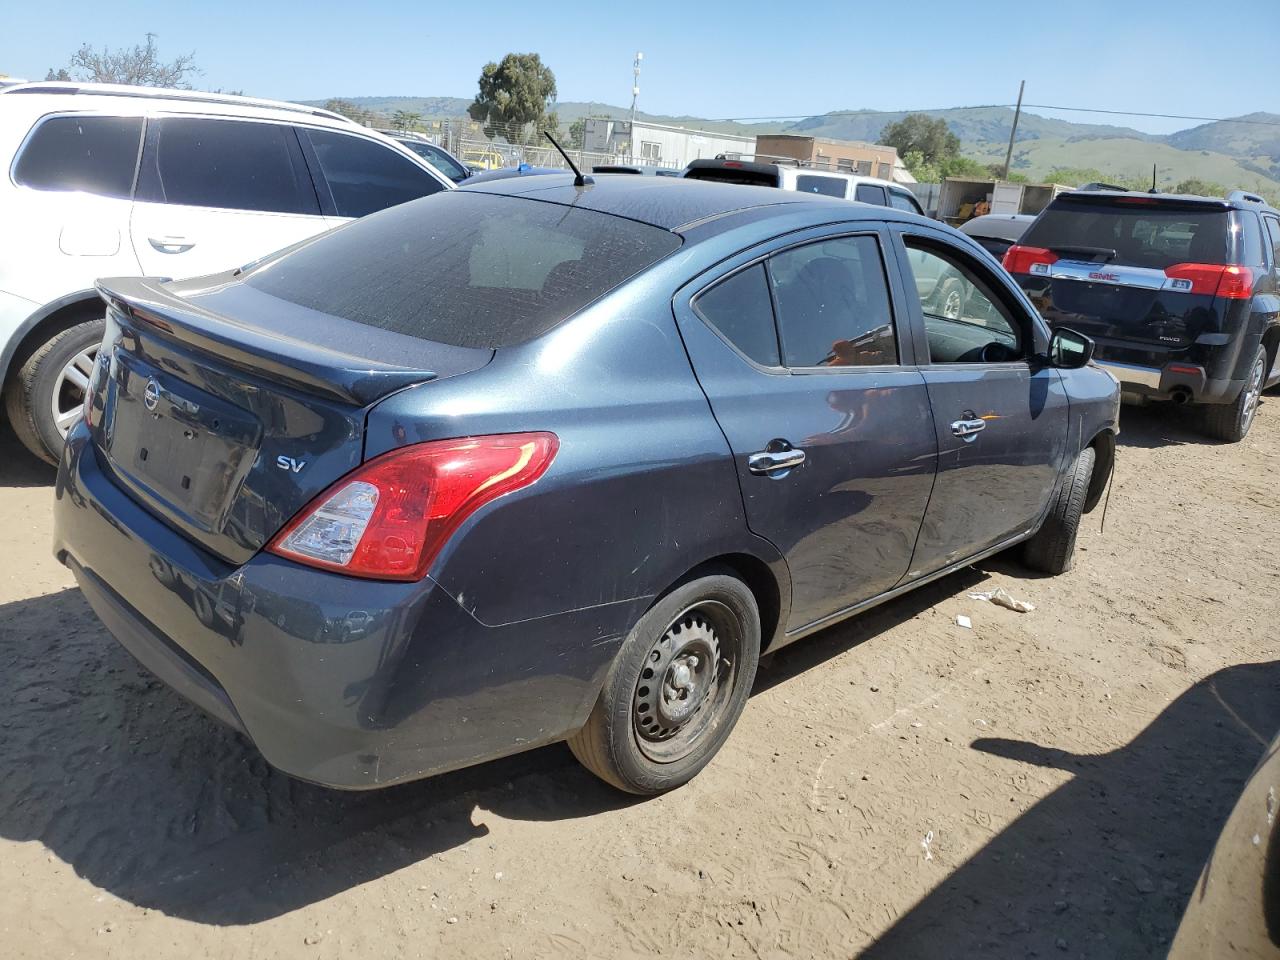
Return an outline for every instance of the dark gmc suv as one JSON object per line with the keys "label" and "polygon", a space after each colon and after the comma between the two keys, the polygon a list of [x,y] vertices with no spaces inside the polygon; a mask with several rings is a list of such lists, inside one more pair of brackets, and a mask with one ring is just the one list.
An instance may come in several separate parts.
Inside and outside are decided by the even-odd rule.
{"label": "dark gmc suv", "polygon": [[1005,254],[1004,263],[1052,327],[1067,326],[1091,336],[1096,342],[1095,359],[1120,381],[1126,401],[1166,400],[1203,406],[1205,432],[1219,439],[1236,442],[1247,435],[1263,389],[1280,381],[1277,354],[1280,343],[1280,213],[1256,196],[1237,191],[1226,199],[1104,190],[1082,190],[1060,195],[1040,215],[1020,241]]}

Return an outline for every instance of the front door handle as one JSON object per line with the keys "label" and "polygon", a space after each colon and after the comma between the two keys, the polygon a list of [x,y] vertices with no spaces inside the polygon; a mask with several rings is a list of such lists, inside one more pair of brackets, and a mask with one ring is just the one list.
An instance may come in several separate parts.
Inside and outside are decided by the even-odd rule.
{"label": "front door handle", "polygon": [[149,243],[158,252],[170,254],[177,254],[186,252],[194,247],[195,243],[183,237],[171,236],[164,237],[148,237]]}
{"label": "front door handle", "polygon": [[961,438],[966,442],[972,442],[977,438],[977,434],[986,428],[985,420],[966,414],[966,418],[953,421],[950,426],[953,434]]}
{"label": "front door handle", "polygon": [[803,450],[795,449],[784,441],[772,441],[766,450],[748,455],[748,468],[753,474],[766,475],[794,468],[805,462],[806,455]]}

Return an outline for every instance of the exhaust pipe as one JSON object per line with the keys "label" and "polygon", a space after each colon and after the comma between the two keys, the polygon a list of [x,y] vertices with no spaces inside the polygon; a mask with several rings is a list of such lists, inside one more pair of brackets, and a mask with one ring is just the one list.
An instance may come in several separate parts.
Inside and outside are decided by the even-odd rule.
{"label": "exhaust pipe", "polygon": [[1191,390],[1187,387],[1183,386],[1179,386],[1172,390],[1170,398],[1175,405],[1185,405],[1191,402],[1192,398]]}

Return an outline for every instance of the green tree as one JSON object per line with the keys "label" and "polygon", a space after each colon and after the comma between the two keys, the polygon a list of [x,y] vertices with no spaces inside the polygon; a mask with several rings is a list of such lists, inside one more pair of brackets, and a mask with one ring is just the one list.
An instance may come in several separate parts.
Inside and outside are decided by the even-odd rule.
{"label": "green tree", "polygon": [[573,149],[583,149],[585,142],[585,118],[579,118],[571,123],[568,129],[568,146]]}
{"label": "green tree", "polygon": [[398,110],[393,113],[392,122],[394,128],[401,132],[406,132],[412,130],[417,129],[423,119],[422,115],[416,112]]}
{"label": "green tree", "polygon": [[332,98],[325,102],[323,109],[348,118],[362,125],[371,125],[374,121],[374,114],[359,107],[350,101],[339,98]]}
{"label": "green tree", "polygon": [[1226,187],[1218,183],[1193,177],[1178,182],[1173,188],[1171,192],[1179,194],[1186,194],[1213,197],[1225,197],[1229,191]]}
{"label": "green tree", "polygon": [[550,124],[558,121],[551,109],[557,95],[554,73],[544,64],[537,53],[521,54],[509,53],[498,63],[491,62],[485,65],[478,80],[479,91],[474,101],[468,108],[468,115],[474,120],[484,124],[486,134],[491,137],[516,127],[531,129],[531,141],[541,135],[542,130],[550,128]]}
{"label": "green tree", "polygon": [[194,65],[194,53],[181,55],[168,62],[161,60],[156,44],[156,33],[147,33],[143,44],[127,48],[94,50],[87,42],[72,56],[67,67],[56,70],[51,68],[46,76],[46,80],[73,80],[77,81],[191,89],[189,78],[202,72]]}
{"label": "green tree", "polygon": [[925,163],[936,164],[959,155],[960,139],[941,118],[933,118],[923,113],[913,113],[894,123],[887,125],[882,131],[879,144],[895,147],[904,161],[908,153],[918,153]]}

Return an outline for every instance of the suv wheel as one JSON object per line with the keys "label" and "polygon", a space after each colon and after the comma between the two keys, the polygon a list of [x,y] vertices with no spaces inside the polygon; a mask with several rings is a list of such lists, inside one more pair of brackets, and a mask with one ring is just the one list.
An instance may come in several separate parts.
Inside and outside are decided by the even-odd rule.
{"label": "suv wheel", "polygon": [[1207,406],[1204,411],[1204,430],[1211,437],[1228,442],[1238,442],[1247,435],[1258,408],[1268,373],[1268,357],[1264,347],[1259,347],[1252,366],[1240,393],[1232,403]]}
{"label": "suv wheel", "polygon": [[9,421],[17,437],[34,455],[56,465],[67,432],[80,418],[87,384],[105,327],[105,319],[97,318],[77,323],[42,345],[27,359],[13,376],[5,392],[5,406]]}
{"label": "suv wheel", "polygon": [[758,608],[752,592],[736,577],[715,574],[682,584],[655,604],[639,621],[622,645],[610,669],[599,698],[585,726],[568,741],[573,754],[594,774],[621,790],[640,795],[654,795],[687,783],[710,761],[728,737],[744,707],[756,674],[761,640]]}

